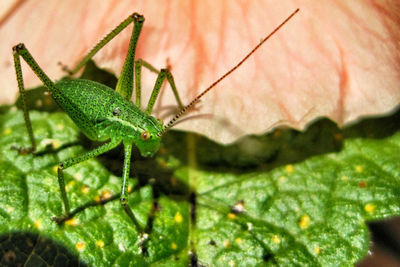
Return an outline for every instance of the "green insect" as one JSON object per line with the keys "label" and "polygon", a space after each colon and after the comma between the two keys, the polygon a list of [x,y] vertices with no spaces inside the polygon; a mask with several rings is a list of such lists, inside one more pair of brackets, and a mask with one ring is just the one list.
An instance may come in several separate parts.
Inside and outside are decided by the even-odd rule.
{"label": "green insect", "polygon": [[[300,10],[297,9],[271,33],[266,37],[248,54],[235,66],[201,93],[187,105],[183,106],[179,97],[172,74],[167,68],[159,71],[150,64],[140,59],[135,61],[135,52],[138,40],[144,21],[144,17],[136,13],[132,14],[100,41],[69,74],[72,75],[76,73],[104,46],[132,22],[134,24],[128,51],[121,74],[117,83],[115,90],[104,85],[90,80],[76,79],[61,80],[54,83],[50,79],[39,66],[23,44],[19,44],[13,47],[13,54],[16,73],[26,127],[30,138],[31,146],[26,148],[21,147],[17,148],[20,154],[32,153],[36,152],[36,144],[27,108],[20,60],[21,56],[46,87],[56,102],[69,116],[86,136],[92,140],[106,142],[93,150],[72,158],[64,160],[58,164],[58,180],[62,199],[64,206],[64,214],[60,216],[51,218],[57,223],[61,223],[72,217],[68,196],[66,192],[63,171],[71,166],[100,155],[114,148],[122,142],[124,146],[124,160],[120,201],[124,210],[141,233],[144,231],[137,221],[131,209],[128,205],[128,183],[132,146],[135,145],[139,150],[142,156],[152,156],[159,150],[163,134],[176,123],[179,118],[190,110],[201,98],[205,94],[237,68],[268,39]],[[169,123],[164,125],[154,117],[150,115],[162,85],[165,79],[169,82],[174,94],[180,110]],[[140,78],[142,66],[156,72],[158,76],[148,103],[146,110],[141,110],[141,89]],[[135,79],[136,103],[131,102],[131,98]]]}

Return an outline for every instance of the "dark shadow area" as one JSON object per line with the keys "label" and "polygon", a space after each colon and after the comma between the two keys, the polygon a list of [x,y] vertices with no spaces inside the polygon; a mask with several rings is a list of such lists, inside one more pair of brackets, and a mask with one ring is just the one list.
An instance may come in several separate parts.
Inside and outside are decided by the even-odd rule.
{"label": "dark shadow area", "polygon": [[391,114],[378,116],[368,117],[362,118],[357,122],[343,128],[343,133],[345,138],[359,138],[361,137],[366,138],[379,139],[388,137],[400,130],[400,104]]}
{"label": "dark shadow area", "polygon": [[[227,145],[221,145],[199,135],[190,133],[195,140],[195,157],[200,168],[211,169],[219,168],[225,169],[231,172],[232,170],[240,172],[255,170],[260,168],[267,170],[290,163],[299,162],[311,156],[338,151],[341,149],[343,139],[336,124],[326,119],[321,119],[311,125],[306,131],[302,132],[293,129],[279,128],[265,135],[256,135],[246,136],[240,139],[235,143]],[[183,162],[186,162],[186,156],[184,153],[188,148],[183,140],[187,138],[186,133],[177,131],[171,131],[165,135],[163,142],[168,152],[172,154]]]}
{"label": "dark shadow area", "polygon": [[371,232],[371,239],[375,244],[380,246],[393,256],[397,260],[400,265],[400,218],[392,218],[392,219],[376,222],[372,222],[368,224],[369,228]]}
{"label": "dark shadow area", "polygon": [[0,260],[0,266],[25,266],[29,267],[54,266],[60,267],[65,266],[67,267],[72,266],[87,266],[86,264],[80,261],[77,255],[75,255],[63,246],[52,240],[38,234],[19,232],[14,232],[12,233],[2,234],[0,237],[0,253],[2,256]]}

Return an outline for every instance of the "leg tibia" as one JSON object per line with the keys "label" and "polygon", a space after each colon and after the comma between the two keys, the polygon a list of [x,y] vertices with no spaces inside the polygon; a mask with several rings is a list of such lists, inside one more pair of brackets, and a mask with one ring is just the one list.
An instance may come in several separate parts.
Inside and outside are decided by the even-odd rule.
{"label": "leg tibia", "polygon": [[112,141],[108,143],[104,144],[97,148],[93,150],[76,157],[65,160],[59,163],[58,170],[58,181],[60,189],[61,197],[63,201],[65,212],[65,214],[59,217],[52,217],[53,220],[59,223],[69,218],[70,214],[70,207],[68,197],[66,193],[65,185],[65,181],[64,177],[63,170],[79,163],[95,157],[104,153],[108,151],[117,146],[121,142],[118,140],[116,141]]}
{"label": "leg tibia", "polygon": [[117,83],[116,87],[116,91],[124,97],[125,99],[130,101],[131,99],[133,88],[133,78],[135,53],[139,36],[144,22],[144,17],[140,15],[135,13],[134,15],[133,13],[134,25],[127,54],[122,71]]}
{"label": "leg tibia", "polygon": [[132,144],[126,143],[124,143],[124,156],[123,175],[123,179],[121,189],[121,194],[120,199],[121,205],[128,216],[132,221],[139,232],[142,233],[143,231],[142,227],[139,224],[136,218],[128,204],[128,183],[130,166],[131,156]]}
{"label": "leg tibia", "polygon": [[30,118],[28,108],[27,110],[26,97],[25,90],[23,81],[23,77],[21,68],[21,64],[18,52],[18,46],[21,46],[19,45],[13,48],[14,53],[13,54],[15,68],[17,80],[20,96],[21,104],[23,112],[25,124],[28,132],[29,138],[31,143],[31,147],[24,148],[22,147],[13,147],[18,150],[20,154],[23,154],[35,152],[36,148],[36,143],[34,137],[33,131]]}
{"label": "leg tibia", "polygon": [[143,21],[144,20],[143,16],[140,15],[136,13],[134,13],[131,15],[122,22],[108,34],[90,50],[90,51],[76,66],[73,70],[70,70],[65,66],[61,64],[64,71],[71,75],[76,74],[88,61],[92,59],[95,54],[109,42],[123,30],[135,20],[139,21]]}
{"label": "leg tibia", "polygon": [[158,95],[160,89],[165,78],[167,78],[168,83],[169,83],[174,94],[176,100],[178,104],[179,108],[183,108],[182,102],[181,102],[178,91],[175,84],[173,76],[169,69],[167,68],[160,71],[149,63],[141,59],[135,60],[135,78],[136,100],[136,105],[141,109],[141,70],[142,66],[153,72],[158,74],[158,76],[149,101],[146,111],[150,115],[153,107]]}

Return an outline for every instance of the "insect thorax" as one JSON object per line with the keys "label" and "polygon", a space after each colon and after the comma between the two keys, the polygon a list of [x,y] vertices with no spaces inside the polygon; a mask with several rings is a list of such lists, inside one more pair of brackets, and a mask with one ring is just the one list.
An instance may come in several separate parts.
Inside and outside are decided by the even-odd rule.
{"label": "insect thorax", "polygon": [[[74,80],[66,79],[55,83],[65,95],[62,101],[55,99],[59,106],[65,111],[88,138],[98,141],[104,141],[108,139],[120,139],[121,141],[134,143],[138,147],[142,154],[151,155],[159,148],[160,139],[157,135],[162,129],[162,125],[153,117],[148,115],[142,111],[131,102],[126,100],[114,90],[102,84],[93,81],[85,80]],[[143,132],[149,133],[150,137],[148,140],[143,140],[142,136]]]}

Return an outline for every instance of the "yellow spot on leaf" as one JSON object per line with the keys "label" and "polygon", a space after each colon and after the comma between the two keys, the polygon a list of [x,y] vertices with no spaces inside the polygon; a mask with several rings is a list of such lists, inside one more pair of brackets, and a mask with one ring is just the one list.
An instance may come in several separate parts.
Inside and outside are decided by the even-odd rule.
{"label": "yellow spot on leaf", "polygon": [[374,212],[375,208],[375,205],[373,204],[369,204],[371,203],[367,204],[364,206],[364,210],[369,213],[370,213]]}
{"label": "yellow spot on leaf", "polygon": [[81,186],[83,187],[81,189],[82,193],[87,194],[89,191],[90,190],[89,187],[85,186]]}
{"label": "yellow spot on leaf", "polygon": [[36,220],[34,224],[35,228],[40,229],[41,229],[42,225],[42,221],[39,219],[40,220]]}
{"label": "yellow spot on leaf", "polygon": [[13,212],[14,208],[9,206],[7,207],[7,211],[9,214]]}
{"label": "yellow spot on leaf", "polygon": [[284,176],[280,176],[278,180],[278,181],[282,183],[286,181],[288,179]]}
{"label": "yellow spot on leaf", "polygon": [[4,135],[6,136],[11,134],[12,132],[13,131],[9,128],[6,128],[3,132]]}
{"label": "yellow spot on leaf", "polygon": [[60,141],[58,140],[52,140],[52,145],[53,149],[56,149],[60,147]]}
{"label": "yellow spot on leaf", "polygon": [[85,246],[84,242],[78,242],[76,245],[76,249],[79,251],[83,251],[85,247]]}
{"label": "yellow spot on leaf", "polygon": [[299,225],[300,228],[303,229],[307,228],[309,226],[310,222],[310,217],[307,215],[303,215],[300,220]]}
{"label": "yellow spot on leaf", "polygon": [[342,182],[343,181],[348,181],[348,177],[344,175],[341,177]]}
{"label": "yellow spot on leaf", "polygon": [[291,173],[295,170],[294,169],[293,165],[290,164],[285,166],[285,170],[287,173]]}
{"label": "yellow spot on leaf", "polygon": [[81,173],[76,173],[74,176],[75,179],[80,181],[80,179],[81,181],[83,177]]}
{"label": "yellow spot on leaf", "polygon": [[274,243],[278,244],[282,241],[281,240],[278,236],[274,235],[273,234],[272,240]]}
{"label": "yellow spot on leaf", "polygon": [[67,220],[66,219],[65,224],[69,226],[74,226],[78,225],[78,223],[77,219],[73,218],[71,219]]}
{"label": "yellow spot on leaf", "polygon": [[65,188],[67,192],[71,189],[72,189],[75,184],[75,181],[73,180],[71,180],[66,186]]}
{"label": "yellow spot on leaf", "polygon": [[131,193],[132,191],[132,186],[128,186],[128,193]]}
{"label": "yellow spot on leaf", "polygon": [[64,125],[60,123],[61,124],[57,124],[57,129],[62,130],[64,129]]}
{"label": "yellow spot on leaf", "polygon": [[317,247],[314,248],[314,252],[317,254],[319,254],[321,252],[321,248],[317,246]]}
{"label": "yellow spot on leaf", "polygon": [[175,222],[180,223],[184,220],[183,219],[182,215],[178,212],[177,212],[174,217]]}
{"label": "yellow spot on leaf", "polygon": [[356,172],[361,173],[363,172],[363,167],[359,165],[355,166],[355,168]]}
{"label": "yellow spot on leaf", "polygon": [[227,217],[232,220],[234,220],[236,217],[237,216],[233,213],[228,213]]}
{"label": "yellow spot on leaf", "polygon": [[240,238],[236,238],[235,241],[237,244],[241,244],[242,243],[242,239]]}
{"label": "yellow spot on leaf", "polygon": [[235,262],[232,260],[229,261],[229,266],[232,267],[236,266],[235,265]]}
{"label": "yellow spot on leaf", "polygon": [[223,241],[223,245],[226,249],[227,248],[230,246],[230,242],[228,240],[224,240],[226,241]]}
{"label": "yellow spot on leaf", "polygon": [[104,246],[104,242],[102,240],[98,240],[97,242],[96,240],[96,245],[101,248],[105,247]]}
{"label": "yellow spot on leaf", "polygon": [[171,243],[171,248],[174,250],[176,250],[178,247],[176,243]]}
{"label": "yellow spot on leaf", "polygon": [[52,169],[54,173],[57,173],[58,171],[58,165],[55,165],[55,167],[54,165]]}
{"label": "yellow spot on leaf", "polygon": [[101,195],[101,199],[103,199],[103,200],[111,198],[112,196],[111,192],[107,190],[106,190],[102,192]]}

